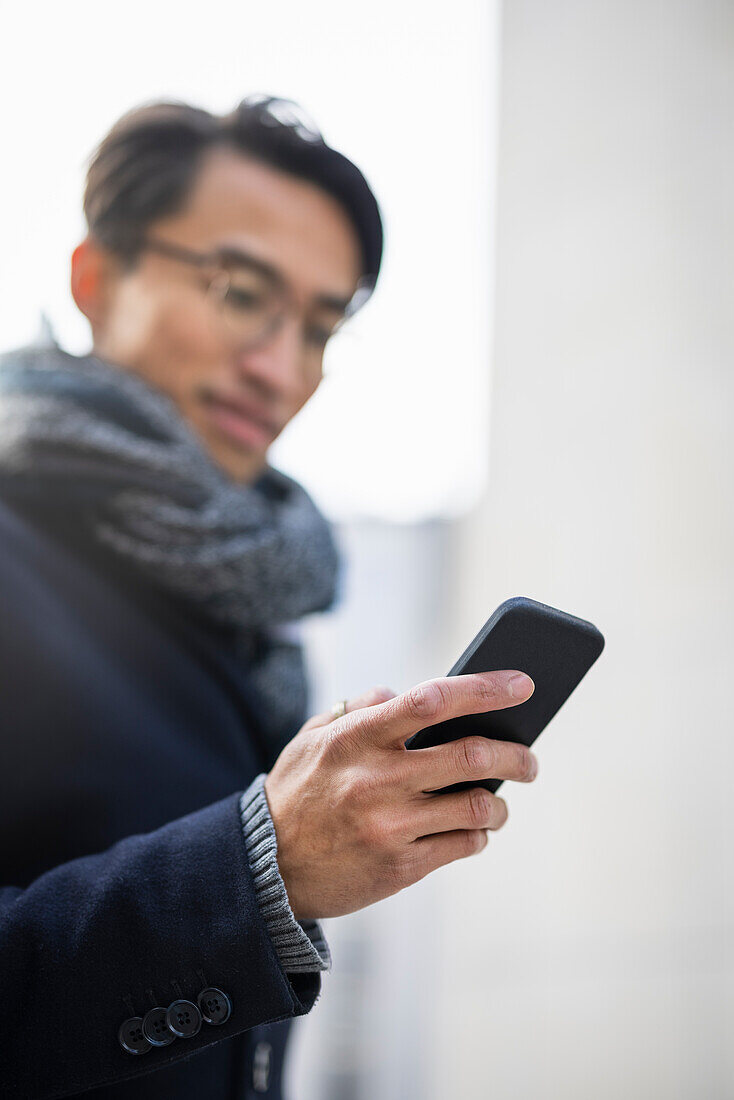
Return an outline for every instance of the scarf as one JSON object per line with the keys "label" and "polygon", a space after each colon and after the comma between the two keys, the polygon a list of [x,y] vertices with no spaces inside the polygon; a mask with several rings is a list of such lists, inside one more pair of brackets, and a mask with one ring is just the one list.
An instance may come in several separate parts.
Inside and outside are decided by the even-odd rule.
{"label": "scarf", "polygon": [[305,720],[308,695],[302,647],[294,636],[294,622],[309,613],[330,608],[336,599],[339,556],[330,526],[302,486],[268,464],[255,482],[244,485],[232,481],[209,456],[172,401],[138,376],[92,355],[78,357],[65,352],[53,340],[46,346],[32,345],[0,355],[0,493],[43,504],[49,501],[91,538],[171,593],[190,601],[211,620],[234,627],[242,659],[248,663],[252,685],[262,704],[263,730],[272,760]]}

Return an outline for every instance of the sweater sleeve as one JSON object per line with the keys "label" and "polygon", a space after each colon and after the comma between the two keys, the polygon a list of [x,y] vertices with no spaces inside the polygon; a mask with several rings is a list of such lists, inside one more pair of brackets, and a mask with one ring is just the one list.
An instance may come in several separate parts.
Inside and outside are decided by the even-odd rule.
{"label": "sweater sleeve", "polygon": [[284,970],[287,974],[329,970],[331,966],[330,950],[319,922],[315,920],[297,921],[292,911],[285,886],[277,862],[277,840],[264,786],[267,773],[260,773],[241,796],[240,809],[243,831],[257,899],[265,923]]}

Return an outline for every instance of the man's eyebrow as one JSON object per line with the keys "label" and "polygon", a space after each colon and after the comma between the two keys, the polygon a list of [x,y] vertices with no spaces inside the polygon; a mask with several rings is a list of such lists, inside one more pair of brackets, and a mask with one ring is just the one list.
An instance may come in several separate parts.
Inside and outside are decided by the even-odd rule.
{"label": "man's eyebrow", "polygon": [[[217,256],[223,260],[231,263],[254,268],[281,286],[286,286],[286,280],[280,271],[272,264],[242,249],[229,245],[222,245],[215,249]],[[314,295],[314,305],[342,314],[347,310],[352,298],[327,293]]]}

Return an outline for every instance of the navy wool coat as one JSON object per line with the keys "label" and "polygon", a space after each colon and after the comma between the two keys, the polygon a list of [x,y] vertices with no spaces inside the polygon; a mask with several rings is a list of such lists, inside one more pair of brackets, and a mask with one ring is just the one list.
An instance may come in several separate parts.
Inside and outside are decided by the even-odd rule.
{"label": "navy wool coat", "polygon": [[[310,1011],[321,990],[319,973],[285,974],[273,947],[256,901],[237,804],[242,791],[273,762],[259,726],[259,702],[235,653],[233,636],[81,536],[47,503],[43,510],[0,497],[0,1096],[29,1099],[89,1095],[101,1098],[241,1100],[280,1096],[282,1062],[291,1020]],[[178,1000],[208,1005],[212,1022],[203,1022],[197,1033],[132,1055],[120,1043],[121,1024]],[[127,1030],[135,1045],[135,1024]]]}

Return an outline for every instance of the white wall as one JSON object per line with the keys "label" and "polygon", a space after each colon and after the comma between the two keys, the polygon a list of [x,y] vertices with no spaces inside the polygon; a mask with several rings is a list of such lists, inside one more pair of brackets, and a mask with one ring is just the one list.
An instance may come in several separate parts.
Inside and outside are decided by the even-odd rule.
{"label": "white wall", "polygon": [[508,0],[503,13],[496,324],[488,498],[464,528],[458,580],[463,635],[470,637],[492,608],[509,595],[524,594],[593,620],[606,636],[606,652],[537,744],[541,771],[535,785],[507,791],[510,820],[477,861],[463,861],[440,873],[444,926],[440,995],[434,1000],[436,1044],[426,1052],[437,1097],[564,1100],[696,1100],[734,1096],[734,876],[732,872],[734,743],[731,702],[734,660],[733,370],[734,6],[714,0]]}

